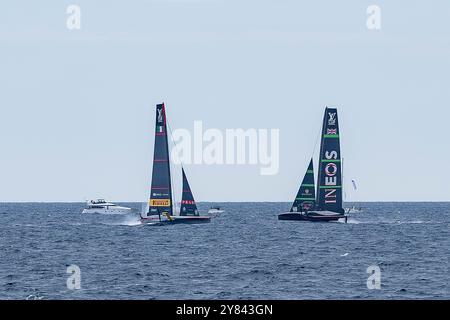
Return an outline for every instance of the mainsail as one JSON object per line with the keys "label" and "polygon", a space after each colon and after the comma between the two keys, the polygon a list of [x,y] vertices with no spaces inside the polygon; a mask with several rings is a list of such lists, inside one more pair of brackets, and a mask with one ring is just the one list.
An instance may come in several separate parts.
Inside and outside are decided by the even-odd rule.
{"label": "mainsail", "polygon": [[317,209],[330,211],[340,213],[344,213],[344,209],[342,207],[342,175],[341,156],[339,138],[339,131],[337,109],[327,107],[324,114],[319,163],[317,202]]}
{"label": "mainsail", "polygon": [[309,165],[302,182],[296,197],[291,208],[290,212],[294,212],[307,211],[313,209],[315,205],[315,188],[314,181],[313,162],[312,158]]}
{"label": "mainsail", "polygon": [[172,200],[171,183],[170,168],[167,130],[165,106],[164,103],[156,105],[156,123],[155,136],[154,155],[152,176],[151,191],[149,203],[149,210],[146,216],[155,215],[159,215],[163,214],[173,216]]}
{"label": "mainsail", "polygon": [[182,196],[180,212],[180,216],[197,215],[198,215],[198,212],[196,204],[190,187],[185,173],[184,168],[182,168],[183,183],[182,188]]}

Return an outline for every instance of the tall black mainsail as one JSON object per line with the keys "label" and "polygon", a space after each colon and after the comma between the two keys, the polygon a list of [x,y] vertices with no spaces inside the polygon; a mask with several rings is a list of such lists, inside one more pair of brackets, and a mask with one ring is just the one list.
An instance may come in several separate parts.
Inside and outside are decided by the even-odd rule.
{"label": "tall black mainsail", "polygon": [[196,204],[184,170],[184,168],[182,168],[183,183],[182,188],[182,197],[180,211],[180,216],[187,216],[198,215],[198,212]]}
{"label": "tall black mainsail", "polygon": [[156,119],[155,138],[154,153],[152,177],[151,190],[149,204],[149,210],[146,216],[166,214],[173,216],[171,183],[169,153],[167,131],[165,105],[163,103],[156,106]]}
{"label": "tall black mainsail", "polygon": [[344,213],[344,210],[342,206],[342,171],[338,118],[337,109],[327,107],[324,114],[319,161],[317,204],[317,210],[329,211],[339,213]]}
{"label": "tall black mainsail", "polygon": [[299,189],[296,197],[291,208],[290,212],[294,212],[307,211],[313,209],[315,206],[315,191],[314,178],[313,163],[313,159],[311,159],[309,165]]}

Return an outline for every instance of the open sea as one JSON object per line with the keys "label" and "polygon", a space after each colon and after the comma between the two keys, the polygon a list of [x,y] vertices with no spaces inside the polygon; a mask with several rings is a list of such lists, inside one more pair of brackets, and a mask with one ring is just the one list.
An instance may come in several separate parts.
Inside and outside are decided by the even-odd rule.
{"label": "open sea", "polygon": [[[449,299],[450,203],[356,203],[355,207],[363,207],[363,211],[351,215],[347,223],[317,223],[294,221],[277,221],[277,214],[289,209],[290,203],[217,203],[227,211],[213,218],[210,224],[153,226],[139,224],[138,214],[118,215],[80,214],[85,203],[0,203],[0,299]],[[67,267],[71,265],[79,266],[81,276],[81,289],[67,289]],[[371,266],[378,266],[380,270],[380,289],[368,289],[367,282],[370,275],[366,270]],[[141,203],[123,203],[137,210],[141,210]],[[206,211],[211,204],[201,202],[198,209]]]}

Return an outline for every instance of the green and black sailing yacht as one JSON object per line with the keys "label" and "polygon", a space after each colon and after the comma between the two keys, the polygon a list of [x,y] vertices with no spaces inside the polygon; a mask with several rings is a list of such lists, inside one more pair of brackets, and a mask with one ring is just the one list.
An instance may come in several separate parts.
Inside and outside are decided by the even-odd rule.
{"label": "green and black sailing yacht", "polygon": [[336,108],[327,107],[325,110],[322,129],[317,188],[317,196],[315,196],[315,191],[313,165],[313,160],[311,160],[295,200],[291,208],[290,212],[283,213],[278,215],[279,220],[327,221],[336,221],[342,218],[347,219],[342,203],[343,199],[342,194],[342,168],[339,135],[338,113]]}

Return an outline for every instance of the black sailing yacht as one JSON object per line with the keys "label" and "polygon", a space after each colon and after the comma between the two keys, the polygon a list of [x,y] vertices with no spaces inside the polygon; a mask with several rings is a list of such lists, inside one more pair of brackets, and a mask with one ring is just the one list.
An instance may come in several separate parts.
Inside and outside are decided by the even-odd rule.
{"label": "black sailing yacht", "polygon": [[199,215],[184,169],[182,169],[183,177],[183,191],[180,215],[175,215],[173,208],[171,177],[167,130],[167,121],[165,107],[164,103],[156,105],[156,116],[155,139],[151,191],[148,210],[143,217],[141,214],[141,222],[146,223],[154,223],[158,224],[165,223],[202,223],[210,221],[210,217]]}
{"label": "black sailing yacht", "polygon": [[342,170],[337,109],[327,107],[324,114],[319,161],[319,165],[317,197],[315,195],[313,164],[312,158],[291,209],[290,212],[284,213],[278,215],[279,220],[327,221],[336,221],[344,217],[346,222],[348,220],[342,205]]}

